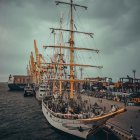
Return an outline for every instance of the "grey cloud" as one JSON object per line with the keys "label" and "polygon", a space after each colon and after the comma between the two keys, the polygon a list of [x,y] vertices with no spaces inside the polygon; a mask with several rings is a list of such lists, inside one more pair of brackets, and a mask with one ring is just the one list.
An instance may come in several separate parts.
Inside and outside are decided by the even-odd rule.
{"label": "grey cloud", "polygon": [[[120,14],[120,15],[116,17],[114,16],[113,18],[109,19],[104,19],[109,21],[107,22],[102,21],[104,25],[99,25],[104,27],[104,32],[100,36],[102,40],[103,43],[104,41],[104,46],[107,46],[102,49],[106,50],[104,51],[109,53],[112,52],[112,53],[124,47],[127,48],[130,43],[131,45],[134,41],[135,42],[139,41],[140,35],[140,31],[139,27],[140,23],[140,19],[139,17],[140,9],[136,2],[134,5],[133,3],[130,9],[124,14]],[[136,45],[132,47],[134,48],[138,46],[139,45]],[[129,1],[127,1],[128,5],[130,5]],[[96,23],[101,22],[101,20],[100,20]],[[136,1],[138,0],[134,0]],[[112,21],[113,19],[113,23]]]}
{"label": "grey cloud", "polygon": [[129,9],[128,5],[127,7],[124,0],[103,0],[105,1],[99,0],[89,0],[88,2],[88,6],[87,4],[89,10],[88,13],[91,18],[103,19],[107,20],[105,19],[109,19],[111,18],[113,20],[120,16],[121,15],[125,14]]}
{"label": "grey cloud", "polygon": [[[88,6],[88,10],[86,11],[78,10],[81,8],[77,8],[75,12],[79,14],[82,22],[77,25],[78,30],[83,30],[82,26],[87,30],[95,32],[95,40],[97,45],[96,47],[101,49],[103,55],[104,75],[108,77],[111,72],[114,77],[122,76],[123,73],[129,73],[133,67],[137,69],[137,74],[140,75],[139,69],[140,69],[139,59],[140,45],[140,20],[139,16],[140,10],[140,0],[85,0],[78,0],[75,2],[80,2],[80,4]],[[26,73],[26,65],[28,62],[30,51],[33,50],[33,39],[36,38],[39,46],[43,45],[43,43],[48,44],[52,44],[51,43],[48,37],[50,32],[49,28],[56,24],[60,17],[60,13],[63,9],[65,15],[70,12],[66,6],[56,6],[54,2],[56,0],[0,0],[0,66],[0,75],[7,75],[11,73]],[[78,41],[84,43],[80,45],[95,46],[90,42],[86,43],[83,37],[82,41],[78,40]],[[76,19],[76,23],[78,23],[78,19]]]}

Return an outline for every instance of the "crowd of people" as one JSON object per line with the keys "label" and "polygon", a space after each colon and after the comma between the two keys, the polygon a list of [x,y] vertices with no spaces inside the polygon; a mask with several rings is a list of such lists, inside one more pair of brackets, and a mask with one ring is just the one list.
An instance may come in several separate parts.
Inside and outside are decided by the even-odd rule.
{"label": "crowd of people", "polygon": [[126,104],[128,102],[129,96],[125,95],[121,94],[123,95],[117,94],[112,94],[114,93],[107,91],[109,92],[105,91],[107,92],[101,91],[86,91],[85,90],[81,91],[82,94],[86,94],[86,95],[95,97],[96,98],[102,98],[110,100],[118,101],[123,102]]}
{"label": "crowd of people", "polygon": [[[68,117],[67,115],[71,116],[71,118],[75,119],[82,118],[80,119],[85,118],[91,118],[91,117],[103,115],[105,111],[105,108],[100,107],[97,103],[96,103],[92,105],[90,103],[89,104],[87,100],[83,101],[82,100],[79,95],[76,99],[70,100],[64,100],[61,98],[60,98],[56,100],[57,99],[53,99],[49,101],[48,102],[48,107],[51,111],[57,113],[54,115],[58,114],[59,117]],[[62,115],[63,114],[65,115]]]}

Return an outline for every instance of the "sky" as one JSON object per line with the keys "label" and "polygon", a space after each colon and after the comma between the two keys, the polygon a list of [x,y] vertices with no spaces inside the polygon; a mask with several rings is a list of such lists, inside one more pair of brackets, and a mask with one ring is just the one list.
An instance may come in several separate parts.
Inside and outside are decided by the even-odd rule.
{"label": "sky", "polygon": [[[140,20],[139,16],[140,12],[140,0],[74,0],[74,2],[84,5],[89,8],[86,10],[76,7],[76,10],[74,10],[75,16],[74,22],[77,30],[89,32],[94,32],[94,39],[91,39],[89,42],[85,41],[86,37],[80,37],[80,39],[77,39],[80,45],[84,44],[84,48],[87,42],[87,47],[94,48],[94,47],[100,50],[100,62],[103,67],[102,72],[102,76],[111,77],[115,80],[119,80],[119,77],[133,76],[132,70],[135,69],[136,71],[136,77],[140,78],[140,63],[139,59],[140,47]],[[59,20],[61,13],[63,13],[65,22],[64,23],[64,27],[68,27],[68,21],[69,9],[64,5],[55,6],[55,0],[0,0],[0,81],[3,82],[7,81],[9,74],[26,74],[26,67],[29,61],[30,52],[34,51],[33,44],[33,40],[36,39],[39,50],[44,56],[46,52],[42,48],[43,45],[51,44],[52,40],[51,39],[52,35],[51,34],[50,27],[59,27]],[[70,0],[62,0],[67,2]]]}

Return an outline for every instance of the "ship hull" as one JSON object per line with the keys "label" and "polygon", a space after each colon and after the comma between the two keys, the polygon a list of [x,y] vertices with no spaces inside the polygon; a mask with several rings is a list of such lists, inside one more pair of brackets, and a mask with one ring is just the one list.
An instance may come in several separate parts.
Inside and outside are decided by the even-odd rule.
{"label": "ship hull", "polygon": [[26,85],[27,84],[20,84],[8,83],[8,86],[10,90],[19,90],[23,91]]}
{"label": "ship hull", "polygon": [[82,138],[87,139],[90,134],[95,135],[98,130],[101,127],[106,123],[106,121],[114,116],[123,112],[127,110],[123,107],[120,108],[115,111],[112,111],[104,114],[89,118],[78,118],[81,116],[75,118],[75,115],[71,114],[66,114],[56,113],[51,110],[48,106],[49,102],[51,102],[51,100],[42,100],[42,110],[45,117],[50,124],[54,127],[62,131],[73,135]]}
{"label": "ship hull", "polygon": [[[94,122],[89,124],[83,123],[79,120],[72,119],[74,120],[68,119],[62,119],[54,116],[49,109],[49,107],[48,109],[46,105],[42,100],[42,110],[45,117],[50,124],[57,129],[58,129],[62,131],[70,134],[81,138],[86,139],[91,132],[92,132],[92,135],[97,132],[98,128],[102,125],[101,124],[105,123],[107,119],[102,120],[100,121]],[[93,130],[95,131],[92,131]]]}
{"label": "ship hull", "polygon": [[36,90],[35,93],[36,99],[41,102],[43,97],[42,94],[40,94],[39,90]]}

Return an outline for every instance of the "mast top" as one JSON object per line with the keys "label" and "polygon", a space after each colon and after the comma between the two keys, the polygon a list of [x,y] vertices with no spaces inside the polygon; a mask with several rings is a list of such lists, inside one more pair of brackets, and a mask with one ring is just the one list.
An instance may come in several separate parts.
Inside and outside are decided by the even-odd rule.
{"label": "mast top", "polygon": [[71,5],[75,7],[80,7],[85,9],[86,11],[88,7],[81,5],[75,4],[74,5],[73,0],[70,0],[70,3],[66,2],[59,1],[55,1],[56,5],[63,4]]}

